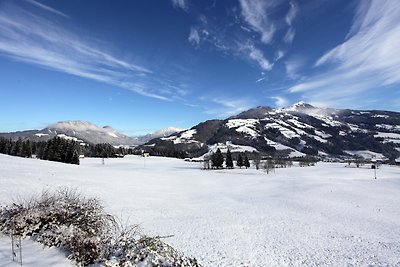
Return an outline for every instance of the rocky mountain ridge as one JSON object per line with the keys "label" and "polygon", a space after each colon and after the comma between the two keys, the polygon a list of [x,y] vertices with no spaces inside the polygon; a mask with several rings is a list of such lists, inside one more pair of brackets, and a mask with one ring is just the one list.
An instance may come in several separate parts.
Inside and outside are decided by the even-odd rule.
{"label": "rocky mountain ridge", "polygon": [[115,146],[135,146],[146,143],[148,141],[154,138],[162,137],[181,131],[181,129],[171,127],[166,129],[162,129],[151,134],[143,135],[144,136],[130,137],[119,132],[110,126],[100,127],[88,121],[61,121],[50,125],[43,129],[39,130],[33,130],[5,133],[0,133],[0,136],[16,140],[20,138],[24,140],[28,139],[34,141],[46,141],[56,136],[77,141],[83,143],[89,143],[93,144],[104,143],[108,143]]}
{"label": "rocky mountain ridge", "polygon": [[395,160],[400,158],[400,113],[387,111],[369,110],[369,111],[327,108],[318,108],[306,103],[301,102],[289,107],[278,109],[260,106],[223,120],[210,120],[199,124],[188,130],[166,137],[155,139],[145,145],[154,150],[161,150],[170,149],[187,152],[190,157],[199,157],[219,148],[225,152],[229,147],[232,152],[246,151],[289,157],[298,157],[308,155],[323,157],[345,157],[359,155],[370,158]]}

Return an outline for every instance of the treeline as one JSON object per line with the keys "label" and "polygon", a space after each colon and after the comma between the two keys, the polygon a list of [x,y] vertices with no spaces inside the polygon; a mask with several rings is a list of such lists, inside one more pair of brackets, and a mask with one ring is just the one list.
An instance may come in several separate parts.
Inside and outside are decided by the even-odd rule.
{"label": "treeline", "polygon": [[92,145],[88,144],[82,147],[81,146],[82,154],[86,157],[92,157],[109,158],[122,157],[128,154],[133,154],[133,150],[131,149],[126,149],[122,147],[116,148],[113,146],[107,143],[101,143],[103,144],[98,144]]}
{"label": "treeline", "polygon": [[[209,156],[210,155],[204,157],[204,169],[209,169],[210,167],[210,162],[212,168],[216,168],[218,169],[223,168],[224,162],[226,167],[231,169],[234,168],[234,162],[230,150],[228,149],[226,154],[226,158],[225,159],[220,149],[218,147],[218,149]],[[245,168],[249,168],[250,166],[250,162],[248,157],[246,153],[239,153],[236,160],[236,166],[240,168],[245,167]]]}
{"label": "treeline", "polygon": [[47,141],[35,142],[28,140],[24,140],[18,139],[16,142],[10,139],[0,138],[0,153],[16,156],[29,158],[33,155],[40,159],[61,162],[75,164],[79,164],[80,147],[79,143],[72,140],[69,140],[58,137],[56,137]]}
{"label": "treeline", "polygon": [[28,140],[24,141],[23,142],[20,138],[16,141],[12,141],[11,139],[7,139],[2,137],[0,137],[0,153],[14,156],[25,157],[31,157],[34,152],[32,151],[37,147],[33,147],[33,146],[32,142]]}
{"label": "treeline", "polygon": [[47,141],[34,142],[34,141],[18,139],[17,141],[0,137],[0,153],[15,156],[29,158],[33,155],[40,159],[61,162],[75,164],[79,164],[80,155],[87,157],[93,157],[108,158],[123,157],[128,154],[133,154],[137,152],[136,150],[121,147],[117,148],[107,143],[101,144],[87,144],[83,146],[77,142],[72,140],[68,140],[64,138],[55,137]]}
{"label": "treeline", "polygon": [[[292,167],[293,163],[292,159],[284,157],[262,157],[258,152],[246,153],[241,152],[236,154],[235,159],[228,148],[227,152],[224,156],[219,148],[210,155],[205,156],[203,162],[203,169],[217,169],[224,168],[233,169],[236,161],[236,166],[240,168],[245,167],[247,170],[251,165],[250,160],[252,160],[252,164],[257,170],[261,168],[268,173],[276,168],[283,168]],[[303,157],[297,157],[296,159],[300,167],[314,166],[317,161],[317,159],[311,156],[307,156]]]}

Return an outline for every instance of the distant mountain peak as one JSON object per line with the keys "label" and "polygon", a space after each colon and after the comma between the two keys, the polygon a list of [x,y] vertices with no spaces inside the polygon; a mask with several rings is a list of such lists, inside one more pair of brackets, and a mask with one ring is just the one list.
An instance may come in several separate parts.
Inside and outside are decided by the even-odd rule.
{"label": "distant mountain peak", "polygon": [[87,130],[96,130],[101,129],[100,127],[90,122],[81,120],[74,120],[76,121],[70,120],[72,121],[60,121],[56,123],[52,124],[51,124],[46,128],[53,129],[65,129],[78,131]]}
{"label": "distant mountain peak", "polygon": [[173,127],[166,127],[168,128],[161,129],[156,131],[152,133],[147,134],[142,136],[138,136],[137,139],[141,142],[145,143],[153,139],[157,138],[161,138],[166,137],[179,132],[182,132],[184,129]]}
{"label": "distant mountain peak", "polygon": [[240,119],[257,118],[261,118],[265,117],[267,113],[273,111],[273,108],[266,106],[259,106],[242,112],[235,116],[230,117],[233,118]]}
{"label": "distant mountain peak", "polygon": [[298,111],[310,109],[314,109],[315,107],[310,104],[306,103],[307,102],[300,101],[286,108],[284,108],[284,110],[289,111]]}

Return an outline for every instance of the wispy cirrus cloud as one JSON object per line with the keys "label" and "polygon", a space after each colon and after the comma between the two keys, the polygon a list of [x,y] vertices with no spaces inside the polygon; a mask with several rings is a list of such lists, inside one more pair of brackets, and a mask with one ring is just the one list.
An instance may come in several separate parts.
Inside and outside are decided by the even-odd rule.
{"label": "wispy cirrus cloud", "polygon": [[200,35],[197,29],[193,27],[190,30],[190,35],[189,33],[188,41],[194,45],[197,45],[198,46],[200,42]]}
{"label": "wispy cirrus cloud", "polygon": [[[126,61],[109,53],[105,49],[96,48],[96,44],[92,41],[83,40],[81,37],[63,28],[55,22],[39,16],[14,4],[5,3],[0,10],[0,53],[13,59],[31,64],[108,84],[135,92],[141,95],[162,100],[170,100],[172,92],[168,95],[162,95],[160,83],[154,75],[153,71],[141,65]],[[54,9],[51,13],[58,14]],[[31,0],[27,0],[30,2],[36,2]]]}
{"label": "wispy cirrus cloud", "polygon": [[270,97],[273,101],[274,99],[275,105],[278,109],[279,108],[287,107],[289,103],[289,101],[285,98],[281,96],[272,96],[274,97]]}
{"label": "wispy cirrus cloud", "polygon": [[295,35],[295,30],[293,24],[299,10],[296,2],[292,1],[288,2],[284,0],[274,0],[270,1],[258,0],[239,0],[241,10],[241,14],[247,24],[251,29],[260,34],[261,40],[264,44],[271,44],[274,40],[275,33],[284,28],[280,20],[275,17],[276,13],[284,6],[290,5],[288,11],[284,19],[288,28],[284,36],[283,41],[289,45],[293,40]]}
{"label": "wispy cirrus cloud", "polygon": [[305,59],[301,56],[293,56],[289,58],[283,63],[285,63],[286,73],[288,77],[294,80],[299,78],[301,77],[300,73],[302,69],[305,65]]}
{"label": "wispy cirrus cloud", "polygon": [[37,1],[33,0],[25,0],[25,1],[30,3],[44,10],[60,16],[67,18],[69,18],[69,16],[64,13],[49,6],[43,4]]}
{"label": "wispy cirrus cloud", "polygon": [[248,45],[243,47],[243,49],[247,51],[248,55],[248,57],[256,62],[257,62],[261,69],[267,71],[272,69],[273,65],[265,56],[262,51],[256,48],[255,46],[251,45]]}
{"label": "wispy cirrus cloud", "polygon": [[243,99],[225,98],[218,97],[210,100],[214,103],[217,104],[217,107],[213,107],[205,109],[205,113],[209,115],[212,115],[219,118],[225,118],[231,116],[236,115],[243,111],[247,110],[255,106],[252,100],[247,99]]}
{"label": "wispy cirrus cloud", "polygon": [[329,104],[341,101],[351,102],[351,99],[357,98],[361,92],[376,90],[383,87],[400,83],[400,32],[400,21],[398,16],[400,13],[400,6],[396,0],[376,0],[374,1],[361,1],[356,11],[355,18],[346,40],[341,44],[326,53],[317,60],[315,66],[326,68],[318,75],[309,77],[306,81],[292,86],[289,91],[295,93],[301,93],[307,99],[311,101],[324,101]]}
{"label": "wispy cirrus cloud", "polygon": [[280,1],[274,1],[252,0],[239,0],[242,15],[247,23],[250,27],[261,35],[261,41],[266,44],[270,44],[276,31],[276,26],[272,19],[271,19],[269,15],[272,9],[276,8],[276,7]]}
{"label": "wispy cirrus cloud", "polygon": [[[199,19],[197,25],[190,28],[190,32],[188,37],[188,41],[197,48],[202,47],[202,44],[210,44],[225,54],[229,54],[235,57],[240,57],[254,63],[263,71],[270,71],[274,67],[274,63],[284,57],[287,50],[287,46],[291,44],[295,36],[294,22],[299,11],[298,6],[295,1],[281,0],[266,1],[262,0],[238,0],[239,5],[233,7],[231,12],[227,12],[227,17],[220,17],[215,22],[212,18],[208,19],[204,14],[198,15]],[[280,31],[281,40],[275,40],[275,34]],[[280,11],[283,15],[277,16]]]}
{"label": "wispy cirrus cloud", "polygon": [[185,11],[188,11],[189,7],[188,0],[171,0],[173,5],[175,8],[179,8]]}

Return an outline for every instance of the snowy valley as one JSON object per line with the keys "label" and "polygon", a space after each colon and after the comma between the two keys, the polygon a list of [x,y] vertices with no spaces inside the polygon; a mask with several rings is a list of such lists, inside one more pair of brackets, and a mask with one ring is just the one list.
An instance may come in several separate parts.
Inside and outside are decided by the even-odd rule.
{"label": "snowy valley", "polygon": [[[374,179],[374,171],[368,166],[356,168],[345,163],[318,163],[312,167],[299,167],[296,163],[290,168],[278,169],[269,174],[253,168],[247,169],[202,170],[201,164],[171,158],[128,156],[124,158],[106,159],[104,166],[100,158],[86,158],[81,160],[81,165],[74,165],[0,155],[0,204],[10,204],[47,189],[52,189],[62,186],[75,188],[86,196],[99,198],[107,211],[132,224],[140,224],[141,231],[150,235],[171,236],[164,241],[188,255],[197,258],[203,266],[399,266],[400,246],[400,168],[383,164],[377,171],[378,179]],[[43,246],[23,239],[24,266],[68,266],[73,264],[63,259],[63,253]],[[0,239],[0,261],[2,266],[18,266],[11,262],[10,239],[3,235]]]}

